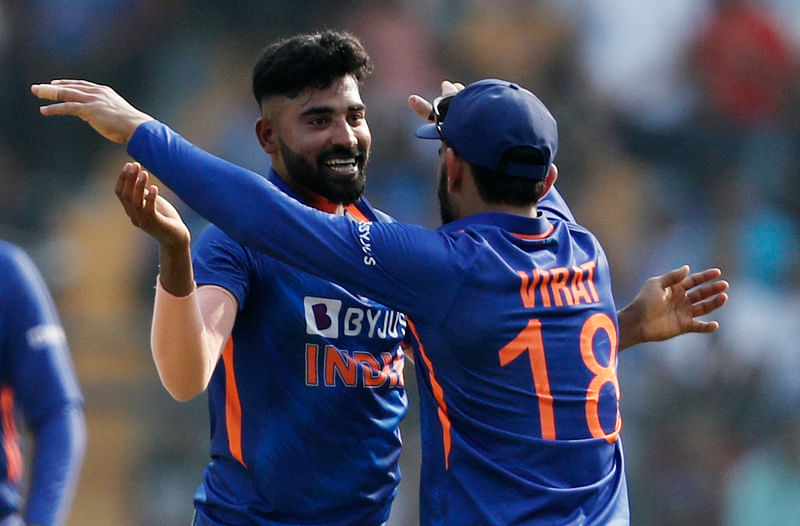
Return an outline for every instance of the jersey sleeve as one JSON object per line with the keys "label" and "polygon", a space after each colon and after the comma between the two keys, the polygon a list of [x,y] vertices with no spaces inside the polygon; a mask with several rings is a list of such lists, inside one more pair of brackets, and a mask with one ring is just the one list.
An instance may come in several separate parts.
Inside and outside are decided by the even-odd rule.
{"label": "jersey sleeve", "polygon": [[249,293],[251,261],[244,247],[223,233],[219,228],[212,224],[204,229],[193,245],[192,250],[193,267],[195,280],[198,286],[209,285],[221,286],[235,296],[241,310]]}
{"label": "jersey sleeve", "polygon": [[310,208],[286,196],[260,175],[227,162],[194,146],[162,123],[152,121],[139,126],[128,145],[128,153],[150,170],[188,205],[231,237],[245,245],[315,275],[411,315],[422,312],[434,320],[459,290],[452,283],[462,279],[459,267],[469,264],[463,250],[457,251],[454,239],[445,234],[417,226],[397,223],[358,223]]}

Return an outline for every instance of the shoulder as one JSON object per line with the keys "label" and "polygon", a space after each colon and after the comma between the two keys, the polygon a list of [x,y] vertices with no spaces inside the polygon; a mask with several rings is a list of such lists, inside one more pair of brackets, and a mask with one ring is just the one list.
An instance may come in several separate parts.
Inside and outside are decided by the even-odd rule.
{"label": "shoulder", "polygon": [[28,264],[32,262],[28,254],[19,246],[4,240],[0,240],[0,264],[5,265],[13,265]]}
{"label": "shoulder", "polygon": [[394,218],[387,213],[373,206],[370,202],[366,197],[362,196],[361,199],[360,204],[356,205],[363,210],[365,209],[372,214],[377,222],[390,223],[396,222]]}
{"label": "shoulder", "polygon": [[220,241],[233,241],[228,235],[223,232],[220,228],[213,224],[209,224],[201,230],[199,235],[195,238],[194,244],[197,245]]}
{"label": "shoulder", "polygon": [[1,280],[7,285],[13,282],[17,282],[34,279],[40,275],[39,271],[31,257],[24,249],[12,243],[0,239],[0,270],[5,279]]}
{"label": "shoulder", "polygon": [[202,230],[193,243],[192,248],[195,257],[207,257],[221,253],[235,254],[240,256],[249,253],[249,249],[229,236],[214,224],[210,224]]}
{"label": "shoulder", "polygon": [[269,276],[275,260],[266,255],[246,247],[226,234],[216,226],[210,223],[194,241],[192,248],[192,258],[195,281],[200,285],[218,285],[234,293],[242,305],[247,291],[252,284],[253,280],[259,280],[263,276]]}
{"label": "shoulder", "polygon": [[600,257],[605,257],[605,253],[601,243],[597,236],[591,231],[583,225],[571,221],[550,219],[555,226],[554,235],[557,238],[568,237],[571,245],[588,254],[594,254]]}
{"label": "shoulder", "polygon": [[393,223],[396,221],[393,217],[379,209],[373,209],[374,212],[376,217],[379,222],[389,223]]}

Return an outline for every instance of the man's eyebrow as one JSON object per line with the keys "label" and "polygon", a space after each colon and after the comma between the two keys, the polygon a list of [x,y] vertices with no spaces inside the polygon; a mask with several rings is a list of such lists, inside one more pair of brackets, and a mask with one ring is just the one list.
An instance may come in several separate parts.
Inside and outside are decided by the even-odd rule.
{"label": "man's eyebrow", "polygon": [[311,107],[304,111],[299,114],[302,117],[313,115],[324,114],[329,114],[334,112],[333,108],[329,106],[314,106],[316,107]]}
{"label": "man's eyebrow", "polygon": [[[334,108],[329,106],[315,106],[308,109],[300,113],[300,117],[315,115],[326,114],[330,114],[335,112]],[[348,107],[347,111],[351,112],[356,111],[362,111],[367,107],[363,104],[355,104]]]}

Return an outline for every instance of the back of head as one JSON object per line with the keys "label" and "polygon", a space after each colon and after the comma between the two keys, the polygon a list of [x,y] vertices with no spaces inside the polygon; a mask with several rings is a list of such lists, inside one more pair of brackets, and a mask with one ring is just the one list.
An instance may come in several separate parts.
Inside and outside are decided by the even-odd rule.
{"label": "back of head", "polygon": [[556,121],[544,104],[531,92],[514,83],[498,79],[485,79],[469,85],[440,106],[436,122],[422,127],[417,132],[418,137],[432,139],[440,138],[471,164],[481,196],[487,201],[522,205],[529,204],[538,200],[558,148],[558,134]]}
{"label": "back of head", "polygon": [[253,93],[259,105],[266,97],[281,96],[293,98],[307,88],[326,89],[337,79],[350,74],[361,83],[371,72],[373,67],[369,57],[360,41],[354,36],[346,32],[329,30],[323,32],[296,35],[276,42],[266,47],[262,52],[253,70],[252,85]]}

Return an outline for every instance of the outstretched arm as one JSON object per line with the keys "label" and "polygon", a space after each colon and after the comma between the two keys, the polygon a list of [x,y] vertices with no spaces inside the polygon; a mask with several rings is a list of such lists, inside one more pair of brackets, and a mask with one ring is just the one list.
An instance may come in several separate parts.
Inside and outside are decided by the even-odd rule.
{"label": "outstretched arm", "polygon": [[236,301],[231,294],[218,287],[200,287],[196,291],[190,251],[190,233],[176,209],[165,199],[158,194],[158,187],[148,184],[149,176],[138,163],[127,163],[119,176],[115,192],[131,222],[159,242],[160,271],[156,294],[151,332],[151,346],[154,360],[163,385],[172,396],[179,400],[188,400],[205,390],[224,346],[232,330],[237,308]]}
{"label": "outstretched arm", "polygon": [[40,107],[41,114],[46,116],[63,115],[74,115],[85,121],[100,134],[111,141],[123,143],[129,140],[139,125],[155,119],[134,107],[110,87],[96,84],[85,80],[54,80],[47,84],[35,84],[31,86],[32,93],[40,98],[60,102]]}
{"label": "outstretched arm", "polygon": [[719,327],[718,321],[704,321],[697,318],[715,311],[727,302],[729,283],[724,280],[717,280],[721,275],[721,269],[711,268],[690,275],[690,267],[685,265],[666,274],[649,278],[631,303],[618,312],[620,335],[619,349],[621,350],[640,343],[665,340],[686,333],[711,333]]}

